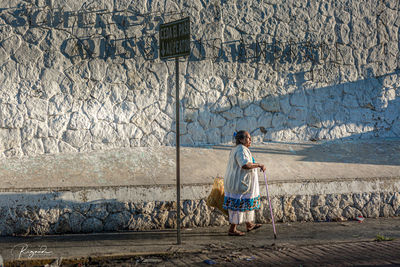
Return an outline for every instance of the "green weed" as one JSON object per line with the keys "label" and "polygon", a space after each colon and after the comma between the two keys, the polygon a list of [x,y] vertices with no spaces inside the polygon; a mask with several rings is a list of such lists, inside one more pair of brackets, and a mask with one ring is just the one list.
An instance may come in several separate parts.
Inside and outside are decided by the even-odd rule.
{"label": "green weed", "polygon": [[375,239],[375,241],[379,242],[386,241],[392,241],[395,239],[393,238],[383,236],[385,235],[380,235],[378,234]]}

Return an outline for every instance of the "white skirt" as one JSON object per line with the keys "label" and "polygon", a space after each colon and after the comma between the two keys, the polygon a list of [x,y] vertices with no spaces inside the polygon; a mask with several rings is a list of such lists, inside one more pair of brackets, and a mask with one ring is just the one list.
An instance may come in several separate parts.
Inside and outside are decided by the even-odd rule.
{"label": "white skirt", "polygon": [[254,220],[255,212],[254,210],[250,211],[244,211],[246,212],[238,211],[228,210],[229,216],[229,222],[232,224],[240,224],[244,222],[253,222]]}
{"label": "white skirt", "polygon": [[255,217],[255,209],[259,209],[260,203],[260,198],[258,178],[256,174],[256,179],[253,180],[252,192],[245,194],[237,194],[226,192],[225,193],[224,208],[228,210],[229,216],[229,222],[232,224],[240,224],[244,222],[250,222],[254,221]]}

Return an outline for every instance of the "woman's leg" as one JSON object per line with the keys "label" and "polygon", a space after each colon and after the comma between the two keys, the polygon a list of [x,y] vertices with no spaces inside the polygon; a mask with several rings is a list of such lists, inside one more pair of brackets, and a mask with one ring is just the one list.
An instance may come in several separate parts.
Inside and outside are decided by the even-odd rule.
{"label": "woman's leg", "polygon": [[247,231],[250,231],[258,228],[261,227],[261,224],[256,224],[252,222],[255,220],[255,211],[253,210],[251,211],[246,212],[246,219],[245,217]]}
{"label": "woman's leg", "polygon": [[228,210],[229,216],[230,227],[227,235],[240,236],[244,235],[244,233],[238,230],[237,229],[237,225],[241,223],[242,217],[240,212],[236,211]]}
{"label": "woman's leg", "polygon": [[238,230],[237,229],[237,224],[235,224],[231,223],[230,226],[228,233],[228,235],[240,236],[244,235],[244,233]]}

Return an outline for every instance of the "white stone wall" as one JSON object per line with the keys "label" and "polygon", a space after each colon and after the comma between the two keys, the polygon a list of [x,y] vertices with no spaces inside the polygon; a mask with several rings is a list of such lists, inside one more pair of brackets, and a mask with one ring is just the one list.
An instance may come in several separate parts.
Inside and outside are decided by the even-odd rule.
{"label": "white stone wall", "polygon": [[[58,234],[121,231],[144,231],[154,229],[176,228],[176,203],[171,201],[135,202],[102,201],[95,203],[87,203],[61,202],[54,206],[30,205],[0,206],[0,212],[5,215],[0,217],[0,236],[23,235],[35,235]],[[270,199],[273,206],[274,219],[278,222],[307,221],[317,221],[321,222],[354,220],[358,216],[362,215],[367,218],[392,217],[400,215],[400,194],[396,192],[367,193],[311,195],[274,196]],[[206,205],[206,199],[181,201],[181,226],[186,228],[229,225],[228,219],[219,211]],[[266,197],[262,197],[259,210],[256,210],[256,222],[263,223],[271,223],[269,204]]]}
{"label": "white stone wall", "polygon": [[192,55],[180,62],[181,100],[182,108],[181,141],[185,146],[231,142],[233,131],[243,129],[250,131],[256,141],[293,141],[353,138],[400,137],[400,58],[399,47],[400,5],[397,0],[363,0],[289,1],[259,0],[181,1],[177,0],[145,1],[6,0],[0,0],[0,151],[2,157],[55,153],[76,152],[126,147],[174,145],[175,141],[175,71],[173,61],[160,61],[158,53],[158,28],[160,24],[188,16],[191,20],[192,44]]}

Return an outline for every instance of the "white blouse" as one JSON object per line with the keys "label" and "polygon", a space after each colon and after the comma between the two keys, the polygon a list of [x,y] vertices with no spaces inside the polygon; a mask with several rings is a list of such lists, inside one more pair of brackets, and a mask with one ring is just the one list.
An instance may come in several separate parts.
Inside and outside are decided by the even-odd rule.
{"label": "white blouse", "polygon": [[245,169],[241,168],[249,162],[252,162],[252,156],[250,150],[246,147],[240,144],[233,148],[230,153],[228,164],[224,178],[224,190],[226,193],[237,194],[248,194],[254,191],[255,180],[258,185],[258,179],[257,168],[251,169]]}

